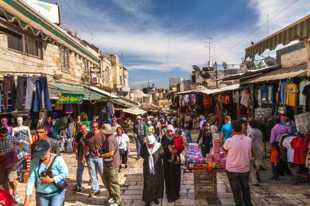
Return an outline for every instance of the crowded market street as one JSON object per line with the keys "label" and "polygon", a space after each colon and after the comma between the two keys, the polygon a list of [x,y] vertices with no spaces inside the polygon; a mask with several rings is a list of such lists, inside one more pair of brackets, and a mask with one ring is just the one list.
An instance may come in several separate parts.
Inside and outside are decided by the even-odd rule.
{"label": "crowded market street", "polygon": [[[302,179],[298,179],[298,177],[287,178],[280,182],[275,182],[270,180],[271,176],[270,170],[268,168],[267,171],[262,173],[263,180],[259,187],[251,187],[253,205],[259,206],[264,205],[277,206],[310,205],[310,190],[309,183]],[[225,173],[218,174],[218,196],[209,198],[206,193],[206,198],[200,199],[195,199],[194,194],[193,175],[190,173],[185,173],[182,175],[180,199],[174,203],[168,203],[165,199],[161,202],[160,206],[205,206],[209,205],[218,206],[234,206],[233,198],[227,177]],[[123,206],[144,206],[142,199],[143,182],[142,165],[142,160],[137,161],[135,158],[135,152],[132,152],[129,159],[129,166],[128,170],[123,170],[120,178],[122,195],[124,201]],[[69,180],[70,184],[66,197],[65,206],[102,205],[106,202],[107,192],[103,185],[101,183],[101,189],[102,193],[97,197],[88,198],[88,195],[90,187],[88,182],[89,176],[87,171],[84,172],[83,179],[84,179],[83,186],[86,189],[80,193],[76,193],[72,191],[75,179],[76,163],[74,154],[63,154],[64,158],[68,165],[69,169]],[[18,190],[22,197],[25,191],[25,184],[20,184]],[[131,150],[135,151],[134,145]]]}
{"label": "crowded market street", "polygon": [[310,206],[310,0],[90,0],[0,0],[0,206],[211,206]]}

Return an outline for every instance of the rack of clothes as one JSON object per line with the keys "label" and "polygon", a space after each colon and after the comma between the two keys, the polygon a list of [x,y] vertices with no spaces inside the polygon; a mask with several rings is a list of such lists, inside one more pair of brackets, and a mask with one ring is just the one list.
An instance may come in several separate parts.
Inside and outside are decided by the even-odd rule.
{"label": "rack of clothes", "polygon": [[10,74],[3,76],[3,80],[0,86],[0,112],[25,111],[25,110],[35,112],[40,112],[41,110],[52,111],[52,105],[49,97],[48,84],[47,78],[45,75],[35,76],[36,75],[29,76],[25,75],[19,76],[14,76]]}

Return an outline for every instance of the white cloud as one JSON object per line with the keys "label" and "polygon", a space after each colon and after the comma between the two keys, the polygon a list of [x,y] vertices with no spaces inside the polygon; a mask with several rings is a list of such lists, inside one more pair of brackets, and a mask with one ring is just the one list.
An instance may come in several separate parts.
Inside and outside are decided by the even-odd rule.
{"label": "white cloud", "polygon": [[257,27],[258,25],[261,30],[267,31],[268,24],[267,22],[269,18],[270,31],[274,31],[279,29],[303,17],[308,14],[309,14],[310,2],[309,0],[250,0],[249,6],[255,9],[258,15]]}
{"label": "white cloud", "polygon": [[[146,69],[163,71],[170,69],[176,69],[191,70],[192,64],[201,65],[206,65],[208,58],[207,40],[205,36],[199,36],[190,31],[174,32],[176,33],[167,32],[167,28],[161,27],[159,22],[146,12],[152,6],[150,0],[113,0],[114,3],[125,12],[132,16],[136,19],[136,23],[120,22],[110,16],[109,11],[101,10],[93,10],[87,7],[87,4],[75,0],[67,2],[75,7],[75,12],[71,12],[66,9],[67,15],[71,17],[72,21],[69,25],[79,31],[82,37],[91,40],[105,52],[113,52],[132,56],[136,56],[148,62],[158,62],[158,64],[141,62],[128,66],[129,69]],[[307,14],[310,7],[310,0],[249,0],[249,6],[256,11],[258,18],[257,25],[250,25],[243,29],[232,32],[227,32],[213,33],[212,47],[215,47],[216,54],[212,48],[212,59],[218,62],[225,61],[229,63],[240,63],[245,49],[251,41],[256,41],[267,35],[266,17],[269,13],[270,30],[273,31],[290,23]],[[142,21],[144,27],[146,23],[150,29],[145,30],[142,26],[139,26]],[[76,17],[85,23],[80,24]],[[91,19],[83,21],[83,17]],[[87,23],[87,28],[81,29]]]}

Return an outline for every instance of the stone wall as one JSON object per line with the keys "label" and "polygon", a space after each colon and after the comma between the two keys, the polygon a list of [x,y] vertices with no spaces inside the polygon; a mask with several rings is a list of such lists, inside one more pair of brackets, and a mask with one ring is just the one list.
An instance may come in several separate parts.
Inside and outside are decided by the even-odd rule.
{"label": "stone wall", "polygon": [[[86,81],[82,82],[81,77],[86,75],[90,72],[86,69],[85,60],[80,56],[71,51],[69,51],[69,70],[66,71],[62,70],[61,63],[61,54],[60,52],[61,48],[57,45],[50,43],[46,42],[42,42],[42,58],[37,57],[28,55],[22,52],[14,50],[8,48],[8,37],[6,33],[0,33],[0,75],[7,74],[12,74],[16,73],[17,76],[20,71],[21,74],[26,73],[39,73],[46,74],[50,80],[53,79],[54,75],[57,75],[59,81],[66,82],[81,84],[82,83],[89,83]],[[0,22],[0,26],[20,34],[24,34],[24,32],[12,26]],[[90,62],[89,62],[89,69],[96,66]]]}

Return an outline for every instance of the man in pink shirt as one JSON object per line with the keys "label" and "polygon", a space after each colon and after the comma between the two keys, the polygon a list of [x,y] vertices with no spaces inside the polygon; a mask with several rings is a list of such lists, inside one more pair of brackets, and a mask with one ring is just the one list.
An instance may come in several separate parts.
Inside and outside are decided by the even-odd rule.
{"label": "man in pink shirt", "polygon": [[249,177],[251,154],[251,139],[243,134],[242,133],[242,123],[239,121],[232,121],[233,136],[226,140],[224,145],[224,149],[227,153],[226,163],[226,167],[228,178],[230,183],[234,198],[235,203],[237,206],[242,205],[248,206],[252,206],[250,193],[249,182]]}

